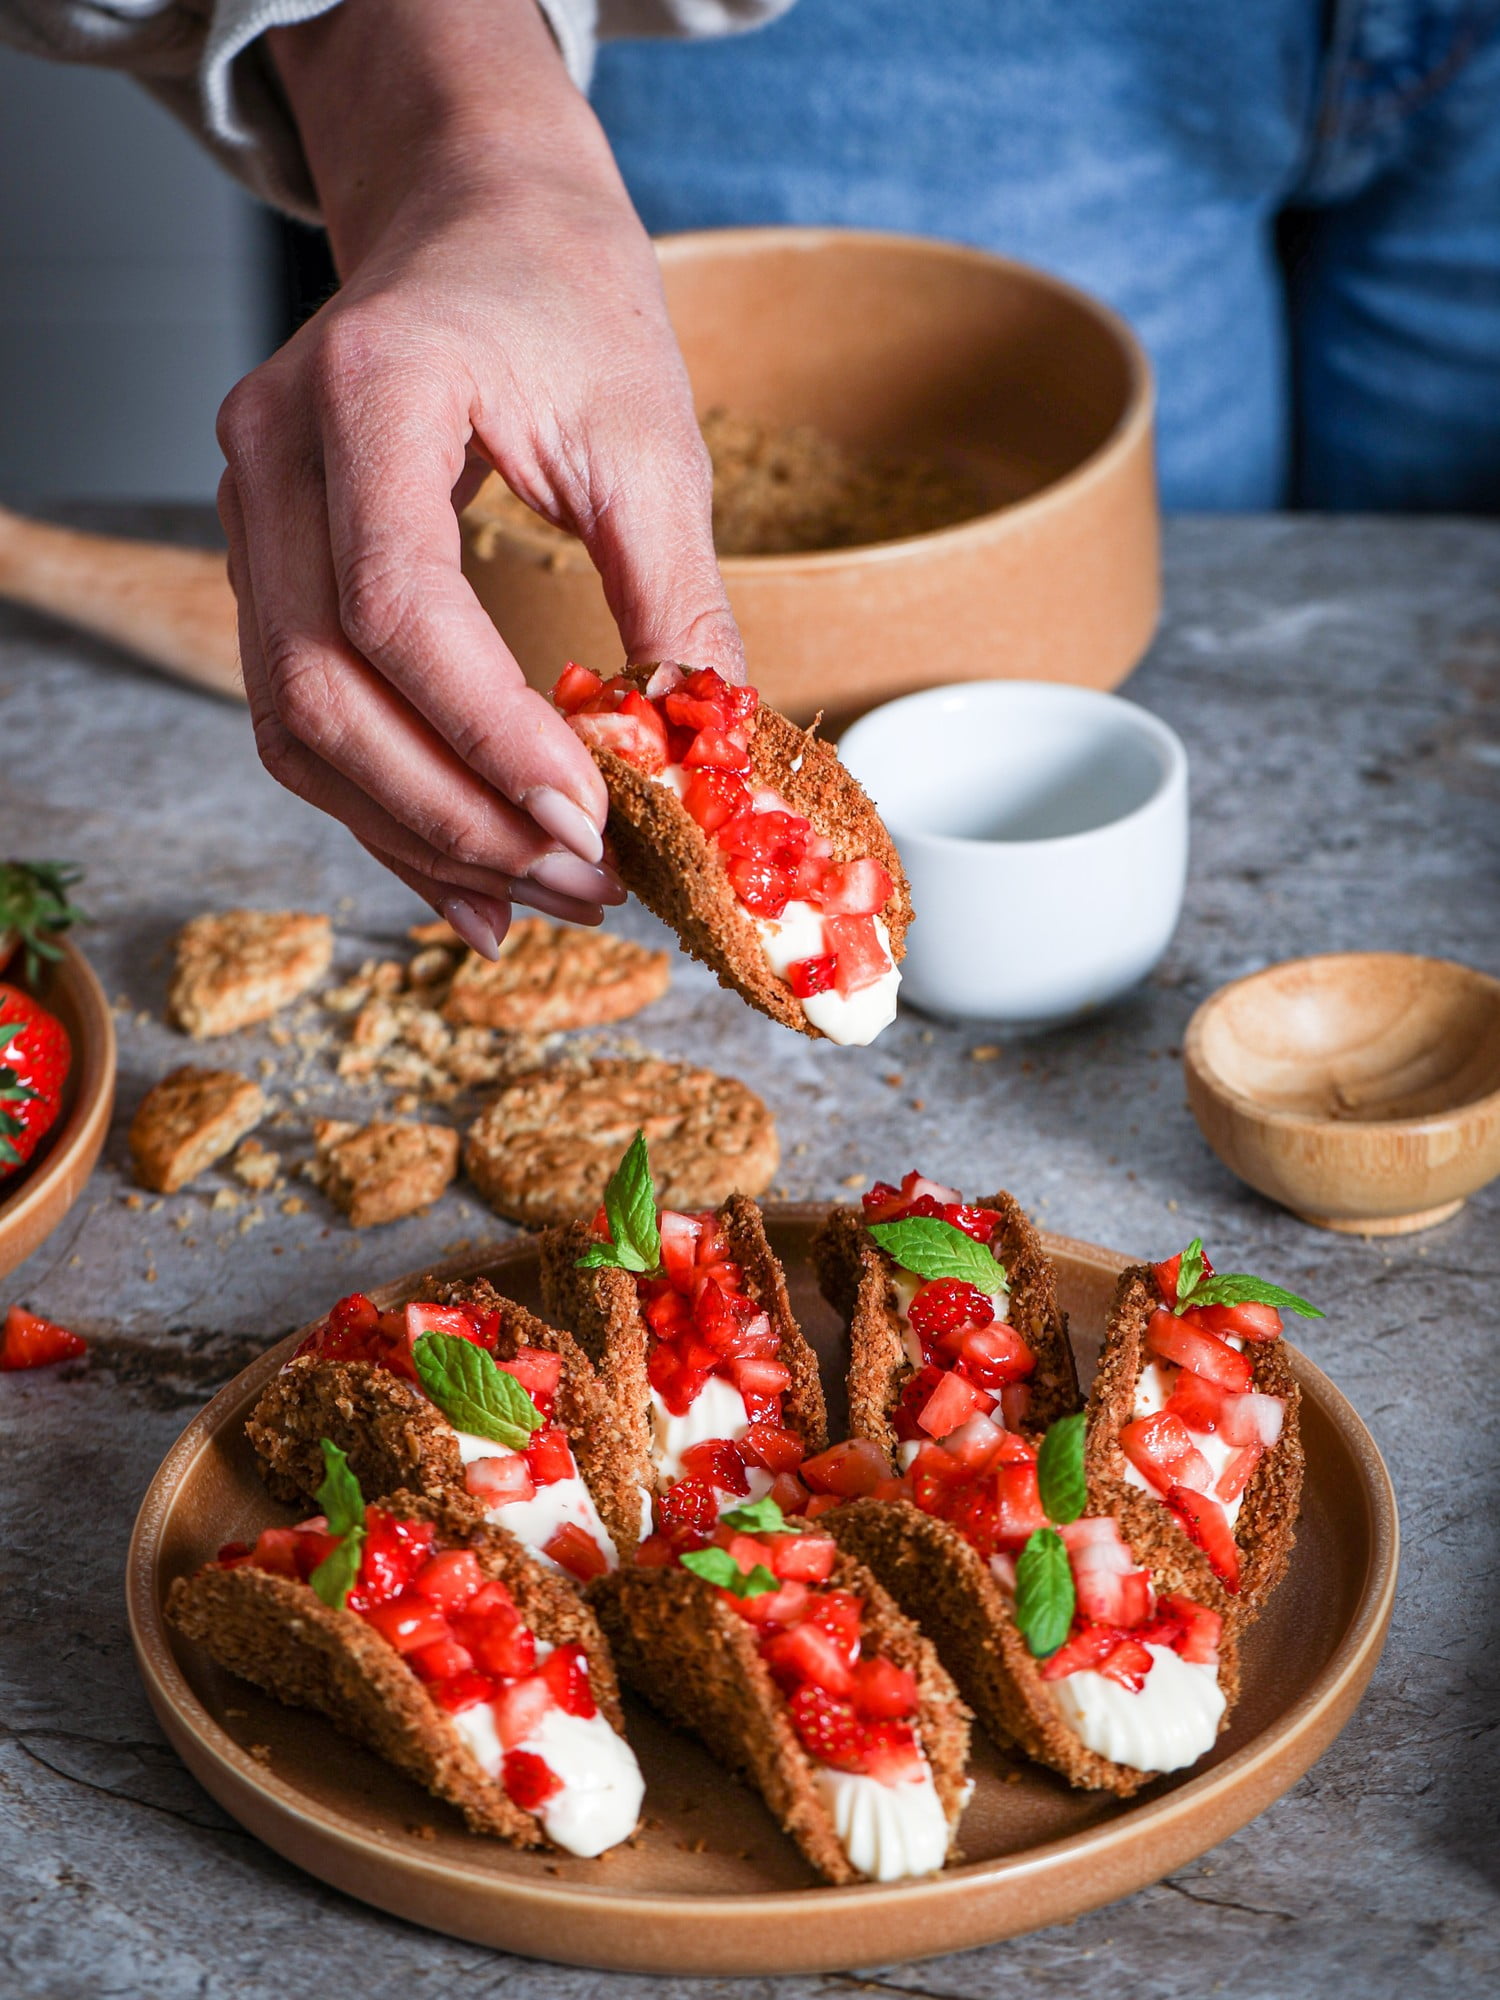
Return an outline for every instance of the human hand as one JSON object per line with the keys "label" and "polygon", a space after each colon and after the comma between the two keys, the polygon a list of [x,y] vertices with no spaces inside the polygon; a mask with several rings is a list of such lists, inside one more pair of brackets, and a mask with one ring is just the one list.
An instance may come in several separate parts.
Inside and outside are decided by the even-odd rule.
{"label": "human hand", "polygon": [[325,208],[343,287],[324,309],[226,400],[219,429],[228,465],[220,498],[240,616],[242,664],[261,757],[279,781],[343,821],[363,844],[487,955],[504,935],[512,899],[574,921],[593,922],[624,893],[601,855],[607,796],[591,758],[547,700],[532,690],[461,574],[457,510],[491,464],[539,514],[579,534],[596,563],[629,660],[683,658],[743,679],[743,657],[711,544],[711,476],[651,250],[591,112],[571,83],[532,0],[346,0],[328,15],[270,38]]}

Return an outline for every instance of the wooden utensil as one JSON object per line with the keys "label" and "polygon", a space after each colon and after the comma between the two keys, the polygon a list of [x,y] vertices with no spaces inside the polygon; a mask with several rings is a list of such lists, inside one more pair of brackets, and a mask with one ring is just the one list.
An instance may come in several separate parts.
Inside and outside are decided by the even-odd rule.
{"label": "wooden utensil", "polygon": [[87,630],[135,654],[176,677],[226,696],[244,699],[238,657],[235,603],[221,554],[149,542],[103,536],[31,521],[0,507],[0,596]]}
{"label": "wooden utensil", "polygon": [[[627,1699],[627,1723],[648,1782],[642,1836],[599,1863],[515,1850],[475,1835],[398,1773],[334,1736],[322,1718],[289,1709],[222,1673],[166,1626],[160,1606],[170,1580],[278,1516],[258,1476],[243,1424],[260,1391],[301,1340],[296,1332],[252,1363],[189,1427],[157,1473],[138,1514],[128,1562],[127,1605],[138,1665],[154,1709],[174,1747],[210,1793],[248,1829],[299,1867],[376,1907],[449,1934],[544,1959],[632,1972],[722,1976],[826,1970],[952,1952],[1067,1920],[1158,1879],[1228,1836],[1291,1787],[1347,1723],[1379,1657],[1393,1605],[1399,1539],[1394,1495],[1376,1447],[1351,1407],[1316,1366],[1287,1348],[1300,1385],[1309,1477],[1291,1572],[1244,1643],[1242,1693],[1230,1728],[1199,1767],[1160,1779],[1131,1802],[1071,1790],[1049,1771],[1005,1756],[976,1734],[973,1798],[960,1829],[966,1862],[930,1879],[821,1888],[754,1793],[730,1780],[703,1750]],[[817,1287],[809,1246],[826,1208],[772,1204],[766,1210],[769,1235],[786,1268],[793,1308],[820,1357],[836,1436],[844,1360],[841,1325]],[[1083,1367],[1091,1368],[1123,1255],[1044,1232]],[[536,1238],[521,1238],[448,1270],[491,1276],[504,1295],[539,1305]],[[383,1309],[418,1296],[430,1274],[371,1290]]]}
{"label": "wooden utensil", "polygon": [[1500,981],[1459,963],[1398,953],[1346,953],[1286,962],[1223,987],[1198,1008],[1187,1031],[1183,1055],[1189,1104],[1211,1148],[1240,1178],[1316,1226],[1348,1233],[1392,1235],[1424,1229],[1447,1219],[1500,1172]]}

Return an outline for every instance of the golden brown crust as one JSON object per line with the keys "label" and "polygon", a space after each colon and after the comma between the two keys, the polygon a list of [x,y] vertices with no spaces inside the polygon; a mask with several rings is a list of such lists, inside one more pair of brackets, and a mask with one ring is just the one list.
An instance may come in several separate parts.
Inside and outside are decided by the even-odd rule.
{"label": "golden brown crust", "polygon": [[[470,1828],[524,1848],[548,1844],[539,1820],[521,1810],[485,1772],[421,1683],[384,1639],[353,1612],[326,1607],[307,1585],[246,1566],[227,1571],[209,1564],[192,1576],[175,1578],[167,1595],[167,1617],[187,1638],[203,1646],[218,1665],[260,1686],[290,1706],[310,1708],[461,1811]],[[537,1636],[555,1645],[576,1641],[586,1650],[594,1699],[618,1734],[624,1733],[613,1664],[594,1617],[574,1593],[543,1571],[514,1538],[490,1527],[462,1537],[433,1507],[399,1494],[389,1503],[392,1513],[441,1519],[439,1546],[470,1545],[486,1574],[508,1584],[523,1618]]]}
{"label": "golden brown crust", "polygon": [[762,1100],[740,1081],[694,1067],[649,1059],[608,1059],[532,1071],[507,1083],[468,1130],[463,1165],[484,1198],[498,1213],[531,1226],[557,1225],[596,1208],[622,1152],[637,1128],[646,1134],[662,1203],[685,1211],[714,1206],[733,1192],[755,1195],[767,1186],[780,1159],[774,1121]]}
{"label": "golden brown crust", "polygon": [[264,1117],[268,1103],[258,1084],[234,1072],[188,1065],[173,1070],[147,1093],[130,1124],[128,1142],[137,1181],[159,1193],[174,1193],[231,1150]]}
{"label": "golden brown crust", "polygon": [[[1154,1775],[1109,1760],[1086,1748],[1062,1718],[1048,1686],[1015,1623],[1010,1602],[994,1580],[988,1565],[950,1525],[923,1513],[908,1501],[852,1500],[820,1517],[818,1525],[868,1568],[930,1638],[976,1718],[1001,1747],[1012,1745],[1065,1777],[1076,1788],[1106,1790],[1126,1798],[1151,1782]],[[1138,1563],[1149,1567],[1160,1590],[1186,1593],[1227,1618],[1227,1601],[1197,1549],[1163,1545],[1154,1514],[1137,1491],[1106,1479],[1090,1486],[1089,1514],[1113,1514]],[[1226,1622],[1218,1679],[1227,1702],[1220,1730],[1226,1727],[1240,1688],[1235,1637]]]}
{"label": "golden brown crust", "polygon": [[614,934],[551,924],[538,917],[513,921],[492,963],[470,950],[458,964],[441,1011],[446,1022],[513,1032],[546,1033],[601,1025],[631,1016],[665,994],[671,977],[669,957]]}
{"label": "golden brown crust", "polygon": [[168,1014],[174,1024],[196,1038],[219,1036],[264,1020],[311,988],[329,968],[332,955],[332,926],[327,915],[285,911],[236,910],[204,913],[188,922],[175,941],[175,964],[167,999]]}
{"label": "golden brown crust", "polygon": [[[417,1387],[376,1364],[304,1357],[291,1362],[268,1384],[245,1427],[266,1483],[275,1498],[295,1506],[312,1502],[325,1473],[319,1441],[326,1437],[343,1449],[368,1500],[403,1488],[447,1503],[474,1526],[483,1521],[484,1507],[467,1493],[462,1460],[453,1427]],[[558,1353],[565,1362],[554,1408],[555,1421],[567,1431],[575,1459],[622,1560],[629,1560],[639,1539],[641,1513],[636,1459],[617,1421],[612,1399],[574,1338],[500,1295],[486,1280],[434,1284],[426,1296],[438,1304],[473,1304],[501,1314],[496,1359],[510,1360],[523,1345]]]}
{"label": "golden brown crust", "polygon": [[[1281,1438],[1262,1457],[1246,1489],[1234,1528],[1241,1563],[1240,1590],[1231,1601],[1233,1617],[1241,1628],[1252,1621],[1284,1574],[1295,1540],[1295,1528],[1300,1509],[1305,1460],[1300,1433],[1300,1390],[1278,1341],[1245,1343],[1256,1391],[1284,1399],[1285,1413]],[[1164,1304],[1150,1266],[1138,1264],[1121,1273],[1110,1309],[1100,1360],[1088,1404],[1088,1466],[1090,1474],[1124,1480],[1126,1460],[1119,1443],[1119,1430],[1132,1419],[1139,1376],[1150,1356],[1144,1341],[1151,1314]],[[1169,1532],[1192,1544],[1168,1508],[1152,1496]]]}
{"label": "golden brown crust", "polygon": [[[914,1370],[902,1337],[895,1284],[897,1266],[868,1233],[858,1209],[833,1209],[814,1242],[814,1257],[824,1294],[846,1322],[850,1352],[848,1379],[851,1435],[869,1438],[894,1459],[898,1441],[891,1419],[901,1392]],[[1058,1303],[1055,1273],[1033,1225],[1012,1196],[1002,1190],[978,1204],[1001,1213],[994,1240],[1007,1271],[1011,1294],[1007,1318],[1037,1356],[1026,1428],[1041,1430],[1079,1407],[1080,1398],[1066,1318]]]}
{"label": "golden brown crust", "polygon": [[[821,1040],[790,988],[770,971],[759,938],[730,884],[721,852],[696,824],[675,793],[613,753],[597,749],[592,752],[610,793],[608,831],[618,872],[629,890],[676,932],[683,946],[753,1007],[800,1033]],[[874,806],[831,746],[763,704],[756,710],[750,748],[752,783],[771,788],[831,842],[836,860],[875,859],[890,873],[894,888],[882,913],[898,965],[912,913],[908,885],[895,848]],[[655,670],[654,664],[627,669],[643,689]]]}
{"label": "golden brown crust", "polygon": [[[631,1274],[613,1267],[579,1269],[578,1261],[593,1240],[587,1223],[576,1222],[542,1233],[540,1252],[542,1296],[547,1313],[570,1328],[605,1380],[622,1413],[630,1411],[648,1492],[659,1490],[653,1460],[647,1361],[651,1342]],[[787,1424],[804,1438],[809,1456],[827,1444],[826,1410],[816,1358],[791,1311],[783,1272],[767,1237],[759,1207],[743,1196],[733,1196],[716,1211],[720,1227],[743,1274],[748,1295],[768,1314],[780,1340],[778,1356],[793,1377],[783,1406]]]}
{"label": "golden brown crust", "polygon": [[[719,1760],[759,1790],[776,1819],[824,1879],[843,1885],[865,1879],[850,1863],[813,1775],[813,1766],[792,1728],[785,1702],[759,1655],[754,1628],[727,1606],[713,1586],[679,1567],[621,1571],[591,1584],[589,1593],[625,1681],[668,1718],[698,1737]],[[920,1692],[917,1727],[950,1828],[950,1845],[961,1809],[968,1747],[968,1715],[933,1648],[861,1565],[841,1557],[830,1583],[864,1597],[870,1653],[881,1653],[917,1674]]]}

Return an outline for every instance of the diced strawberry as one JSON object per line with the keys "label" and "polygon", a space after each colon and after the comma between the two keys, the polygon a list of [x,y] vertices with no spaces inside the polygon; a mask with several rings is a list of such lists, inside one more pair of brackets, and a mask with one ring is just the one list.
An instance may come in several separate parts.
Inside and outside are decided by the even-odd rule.
{"label": "diced strawberry", "polygon": [[1047,1518],[1041,1503],[1035,1462],[1017,1461],[999,1465],[995,1474],[995,1536],[1000,1542],[1017,1546],[1024,1545],[1030,1534],[1047,1525]]}
{"label": "diced strawberry", "polygon": [[1095,1565],[1074,1566],[1074,1574],[1079,1614],[1085,1618],[1125,1629],[1136,1627],[1146,1620],[1151,1611],[1151,1587],[1148,1572],[1134,1569],[1122,1575]]}
{"label": "diced strawberry", "polygon": [[836,959],[831,955],[825,954],[793,962],[787,968],[784,976],[785,982],[797,998],[804,1000],[833,989],[836,981]]}
{"label": "diced strawberry", "polygon": [[[907,1315],[925,1350],[954,1332],[989,1326],[994,1317],[993,1300],[974,1284],[953,1277],[929,1281],[920,1286],[911,1299]],[[997,1267],[996,1286],[1002,1281]]]}
{"label": "diced strawberry", "polygon": [[866,858],[843,864],[829,864],[823,867],[816,900],[818,906],[828,915],[851,916],[878,914],[884,907],[894,892],[893,879],[881,864],[872,859]]}
{"label": "diced strawberry", "polygon": [[1259,1302],[1244,1302],[1239,1304],[1206,1306],[1194,1309],[1196,1316],[1203,1327],[1221,1337],[1232,1336],[1253,1341],[1271,1342],[1280,1337],[1283,1329],[1282,1315],[1273,1306]]}
{"label": "diced strawberry", "polygon": [[859,1660],[853,1668],[853,1703],[858,1713],[867,1720],[892,1720],[915,1713],[918,1703],[918,1684],[914,1674],[880,1655]]}
{"label": "diced strawberry", "polygon": [[808,1586],[798,1579],[784,1581],[777,1590],[764,1592],[751,1596],[730,1598],[732,1608],[746,1621],[764,1629],[796,1625],[806,1612],[809,1598]]}
{"label": "diced strawberry", "polygon": [[1226,1398],[1226,1404],[1219,1427],[1219,1435],[1226,1443],[1238,1446],[1258,1445],[1267,1449],[1279,1441],[1285,1420],[1285,1401],[1281,1398],[1252,1391],[1245,1394]]}
{"label": "diced strawberry", "polygon": [[431,1303],[413,1302],[406,1306],[404,1314],[406,1340],[412,1345],[424,1333],[437,1333],[474,1341],[476,1332],[475,1321],[460,1307],[445,1307]]}
{"label": "diced strawberry", "polygon": [[404,1653],[428,1646],[452,1636],[446,1619],[439,1606],[413,1592],[408,1592],[399,1597],[376,1604],[363,1613],[365,1622],[399,1652]]}
{"label": "diced strawberry", "polygon": [[445,1612],[461,1607],[479,1590],[486,1579],[475,1555],[470,1550],[444,1550],[431,1557],[416,1574],[413,1586]]}
{"label": "diced strawberry", "polygon": [[525,1455],[507,1452],[472,1460],[463,1468],[466,1490],[487,1507],[497,1507],[530,1500],[535,1497],[536,1485]]}
{"label": "diced strawberry", "polygon": [[1181,1594],[1164,1594],[1157,1604],[1158,1613],[1169,1615],[1180,1628],[1168,1641],[1188,1663],[1217,1665],[1223,1622],[1219,1614]]}
{"label": "diced strawberry", "polygon": [[925,1442],[927,1434],[923,1431],[919,1420],[920,1414],[946,1372],[939,1364],[928,1363],[908,1377],[900,1393],[892,1419],[897,1438],[904,1442]]}
{"label": "diced strawberry", "polygon": [[577,1470],[567,1433],[556,1426],[546,1426],[532,1433],[523,1453],[524,1459],[536,1487],[551,1485],[576,1476]]}
{"label": "diced strawberry", "polygon": [[853,1771],[861,1768],[861,1748],[863,1733],[859,1719],[850,1702],[832,1697],[817,1685],[804,1684],[795,1688],[788,1700],[789,1713],[796,1734],[810,1757],[833,1768]]}
{"label": "diced strawberry", "polygon": [[820,1626],[809,1620],[777,1633],[763,1643],[762,1654],[769,1669],[783,1686],[789,1689],[807,1681],[842,1700],[851,1696],[854,1683],[851,1670],[836,1640]]}
{"label": "diced strawberry", "polygon": [[502,1360],[497,1363],[504,1371],[514,1376],[543,1413],[547,1414],[556,1395],[563,1371],[563,1359],[561,1355],[542,1348],[522,1346],[510,1360]]}
{"label": "diced strawberry", "polygon": [[1227,1463],[1213,1486],[1213,1496],[1228,1505],[1241,1497],[1264,1453],[1265,1447],[1256,1441],[1240,1448]]}
{"label": "diced strawberry", "polygon": [[1141,1692],[1153,1665],[1152,1657],[1145,1645],[1133,1638],[1122,1638],[1112,1649],[1099,1668],[1103,1676],[1134,1692]]}
{"label": "diced strawberry", "polygon": [[562,1781],[542,1757],[533,1752],[518,1749],[508,1752],[503,1760],[502,1781],[504,1789],[513,1802],[525,1812],[535,1813],[563,1788]]}
{"label": "diced strawberry", "polygon": [[748,750],[737,738],[737,731],[709,726],[699,729],[681,760],[685,768],[692,769],[708,767],[743,773],[751,767]]}
{"label": "diced strawberry", "polygon": [[686,1291],[690,1285],[699,1239],[703,1233],[703,1225],[700,1219],[683,1213],[665,1209],[660,1212],[659,1223],[662,1267],[668,1281],[680,1292]]}
{"label": "diced strawberry", "polygon": [[909,1780],[920,1770],[922,1761],[916,1738],[909,1724],[898,1720],[866,1724],[862,1734],[860,1769],[879,1782],[890,1787]]}
{"label": "diced strawberry", "polygon": [[1173,1485],[1185,1485],[1207,1494],[1213,1484],[1212,1467],[1196,1446],[1181,1419],[1164,1410],[1122,1426],[1118,1442],[1128,1459],[1157,1491],[1164,1494]]}
{"label": "diced strawberry", "polygon": [[571,728],[589,748],[613,753],[649,775],[663,768],[666,762],[665,734],[643,724],[638,716],[620,713],[605,714],[586,712],[569,717]]}
{"label": "diced strawberry", "polygon": [[995,1463],[1003,1442],[1003,1433],[988,1415],[978,1414],[945,1436],[942,1441],[942,1449],[962,1467],[968,1476],[976,1476],[986,1471]]}
{"label": "diced strawberry", "polygon": [[685,682],[667,694],[663,703],[666,718],[673,726],[694,732],[707,728],[723,730],[731,726],[729,706],[718,691],[700,694],[694,693]]}
{"label": "diced strawberry", "polygon": [[900,1189],[882,1181],[877,1181],[872,1188],[861,1196],[861,1202],[866,1222],[887,1221],[905,1214],[907,1199]]}
{"label": "diced strawberry", "polygon": [[464,1646],[450,1636],[412,1650],[405,1655],[408,1665],[425,1681],[434,1682],[451,1680],[460,1675],[474,1672],[473,1657]]}
{"label": "diced strawberry", "polygon": [[[1178,1282],[1183,1253],[1178,1253],[1172,1257],[1152,1266],[1153,1275],[1161,1296],[1166,1306],[1174,1308],[1178,1301]],[[1214,1267],[1205,1254],[1203,1258],[1203,1276],[1213,1275]]]}
{"label": "diced strawberry", "polygon": [[555,1704],[551,1689],[539,1675],[529,1673],[500,1690],[495,1699],[495,1726],[501,1745],[510,1750],[534,1734],[548,1710]]}
{"label": "diced strawberry", "polygon": [[734,1444],[724,1439],[709,1439],[689,1448],[680,1455],[684,1477],[691,1480],[709,1482],[721,1491],[743,1496],[748,1495],[749,1489],[744,1460]]}
{"label": "diced strawberry", "polygon": [[966,1330],[958,1341],[958,1355],[964,1375],[984,1389],[999,1392],[1009,1383],[1030,1377],[1035,1367],[1035,1355],[1013,1328],[1001,1321]]}
{"label": "diced strawberry", "polygon": [[1179,1316],[1158,1308],[1148,1322],[1146,1344],[1152,1352],[1191,1370],[1227,1390],[1237,1393],[1250,1389],[1253,1378],[1251,1363],[1245,1355],[1217,1336],[1192,1323],[1192,1315]]}
{"label": "diced strawberry", "polygon": [[501,1619],[513,1623],[519,1621],[519,1614],[508,1587],[498,1579],[488,1579],[463,1608],[464,1616],[482,1620]]}
{"label": "diced strawberry", "polygon": [[718,1522],[719,1502],[717,1491],[711,1482],[701,1479],[686,1478],[677,1480],[658,1501],[657,1506],[663,1529],[670,1531],[691,1531],[706,1540],[713,1532]]}
{"label": "diced strawberry", "polygon": [[434,1679],[429,1688],[429,1693],[438,1704],[451,1713],[457,1713],[483,1702],[487,1703],[495,1699],[499,1689],[495,1679],[475,1671],[467,1671]]}
{"label": "diced strawberry", "polygon": [[570,715],[579,711],[587,701],[601,693],[605,683],[599,675],[570,660],[552,690],[552,702],[564,714]]}
{"label": "diced strawberry", "polygon": [[742,1454],[775,1474],[793,1473],[801,1461],[806,1445],[797,1433],[772,1422],[759,1422],[751,1425],[737,1443]]}
{"label": "diced strawberry", "polygon": [[781,917],[796,885],[790,872],[762,861],[736,856],[729,861],[727,872],[736,896],[753,914],[770,920]]}
{"label": "diced strawberry", "polygon": [[678,1560],[678,1552],[670,1536],[660,1532],[654,1532],[644,1538],[638,1546],[634,1557],[635,1567],[674,1567]]}
{"label": "diced strawberry", "polygon": [[1167,1502],[1190,1538],[1202,1549],[1211,1567],[1229,1594],[1237,1594],[1239,1589],[1239,1553],[1230,1524],[1219,1502],[1186,1486],[1173,1485],[1166,1495]]}
{"label": "diced strawberry", "polygon": [[880,1480],[891,1476],[891,1467],[883,1452],[869,1440],[856,1438],[842,1442],[803,1462],[799,1476],[816,1492],[850,1499],[869,1494]]}
{"label": "diced strawberry", "polygon": [[1061,1648],[1040,1665],[1040,1674],[1044,1680],[1053,1681],[1080,1671],[1098,1671],[1118,1643],[1120,1635],[1111,1627],[1085,1624],[1073,1632]]}
{"label": "diced strawberry", "polygon": [[543,1546],[543,1552],[564,1571],[581,1583],[608,1572],[608,1562],[596,1539],[577,1523],[563,1522]]}
{"label": "diced strawberry", "polygon": [[1172,1392],[1164,1406],[1167,1411],[1180,1419],[1189,1430],[1201,1434],[1211,1434],[1217,1431],[1220,1420],[1233,1393],[1220,1388],[1218,1384],[1187,1369],[1181,1369],[1178,1374]]}
{"label": "diced strawberry", "polygon": [[774,1358],[753,1356],[729,1361],[725,1372],[743,1394],[770,1395],[781,1395],[791,1384],[791,1371],[780,1361]]}
{"label": "diced strawberry", "polygon": [[303,1531],[295,1528],[266,1528],[259,1532],[251,1554],[251,1561],[254,1567],[271,1574],[297,1578],[302,1574],[298,1559],[298,1544]]}
{"label": "diced strawberry", "polygon": [[687,678],[686,671],[678,664],[671,662],[662,662],[655,667],[645,686],[644,692],[649,700],[658,701],[684,683]]}
{"label": "diced strawberry", "polygon": [[86,1352],[86,1343],[81,1337],[57,1324],[30,1312],[17,1304],[7,1311],[3,1336],[0,1340],[0,1370],[11,1371],[45,1366],[76,1358]]}
{"label": "diced strawberry", "polygon": [[587,1719],[598,1711],[590,1686],[588,1659],[581,1645],[573,1642],[557,1646],[541,1665],[540,1674],[550,1690],[554,1701],[565,1713]]}
{"label": "diced strawberry", "polygon": [[770,1565],[778,1579],[815,1583],[825,1582],[831,1575],[837,1559],[837,1544],[828,1536],[804,1533],[775,1536],[770,1543]]}
{"label": "diced strawberry", "polygon": [[836,958],[835,986],[840,995],[847,997],[876,983],[890,970],[891,960],[876,928],[876,918],[868,915],[854,916],[829,916],[824,919],[825,942]]}
{"label": "diced strawberry", "polygon": [[837,1508],[844,1503],[842,1497],[835,1494],[814,1492],[803,1509],[803,1518],[809,1522],[816,1520],[823,1514]]}
{"label": "diced strawberry", "polygon": [[834,1641],[846,1663],[852,1664],[859,1652],[864,1605],[862,1599],[855,1593],[844,1589],[829,1587],[815,1597],[808,1611],[808,1622],[821,1630]]}
{"label": "diced strawberry", "polygon": [[455,1621],[459,1637],[473,1655],[477,1667],[488,1674],[509,1679],[517,1679],[531,1674],[535,1664],[535,1639],[531,1631],[514,1616],[479,1619],[461,1612]]}
{"label": "diced strawberry", "polygon": [[977,1415],[985,1414],[995,1405],[991,1395],[953,1371],[943,1375],[917,1417],[920,1426],[930,1436],[942,1438]]}
{"label": "diced strawberry", "polygon": [[778,1472],[772,1482],[768,1497],[777,1504],[784,1516],[790,1517],[802,1514],[808,1505],[811,1495],[809,1490],[795,1472]]}
{"label": "diced strawberry", "polygon": [[374,1604],[398,1595],[411,1583],[431,1552],[434,1536],[433,1524],[425,1521],[404,1521],[373,1506],[366,1509],[366,1535],[358,1578],[347,1599],[348,1608],[363,1614]]}

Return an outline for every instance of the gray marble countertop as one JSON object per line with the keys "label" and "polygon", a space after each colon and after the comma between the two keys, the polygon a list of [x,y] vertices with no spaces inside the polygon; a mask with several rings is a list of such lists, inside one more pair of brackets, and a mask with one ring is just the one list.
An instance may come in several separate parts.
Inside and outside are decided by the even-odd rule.
{"label": "gray marble countertop", "polygon": [[[6,749],[0,852],[73,857],[87,866],[88,951],[118,1009],[119,1109],[100,1167],[71,1216],[3,1290],[77,1327],[92,1343],[87,1368],[0,1378],[5,1609],[0,1634],[0,1992],[9,1997],[389,1995],[449,1990],[550,2000],[595,1993],[799,2000],[815,1995],[1258,1996],[1477,1994],[1500,1991],[1500,1700],[1494,1598],[1500,1417],[1495,1364],[1499,1186],[1429,1235],[1379,1242],[1317,1234],[1240,1186],[1208,1153],[1184,1105],[1178,1056],[1189,1013],[1219,983],[1269,961],[1332,948],[1404,948],[1500,968],[1495,842],[1500,776],[1500,524],[1218,518],[1169,526],[1166,623],[1127,691],[1181,731],[1193,765],[1194,845],[1185,916],[1166,961],[1138,995],[1092,1023],[971,1059],[995,1035],[903,1018],[871,1051],[840,1051],[787,1036],[687,965],[632,1032],[663,1053],[702,1051],[761,1087],[780,1119],[785,1155],[778,1193],[834,1199],[851,1176],[910,1164],[973,1187],[1005,1183],[1052,1229],[1157,1255],[1198,1229],[1228,1266],[1264,1270],[1331,1309],[1297,1337],[1353,1401],[1386,1454],[1404,1515],[1404,1571],[1388,1649],[1361,1708],[1325,1759],[1254,1824],[1166,1882],[1067,1926],[948,1959],[778,1980],[772,1934],[761,1979],[703,1982],[613,1978],[510,1958],[387,1919],[297,1873],[239,1829],[189,1778],[157,1731],[132,1668],[120,1582],[130,1522],[159,1459],[204,1398],[259,1350],[354,1283],[388,1278],[504,1228],[461,1191],[422,1217],[357,1237],[311,1192],[292,1215],[276,1199],[211,1209],[222,1175],[163,1203],[130,1196],[123,1130],[142,1093],[188,1046],[161,1023],[168,939],[198,909],[244,903],[332,910],[342,965],[392,951],[419,909],[334,825],[277,790],[259,769],[243,714],[19,612],[0,609],[0,724]],[[312,1111],[368,1101],[331,1081],[325,1057],[252,1034],[235,1044],[239,1064],[272,1063],[290,1159]],[[212,538],[204,515],[136,508],[88,519],[126,531]],[[643,937],[653,923],[635,909],[612,921]]]}

